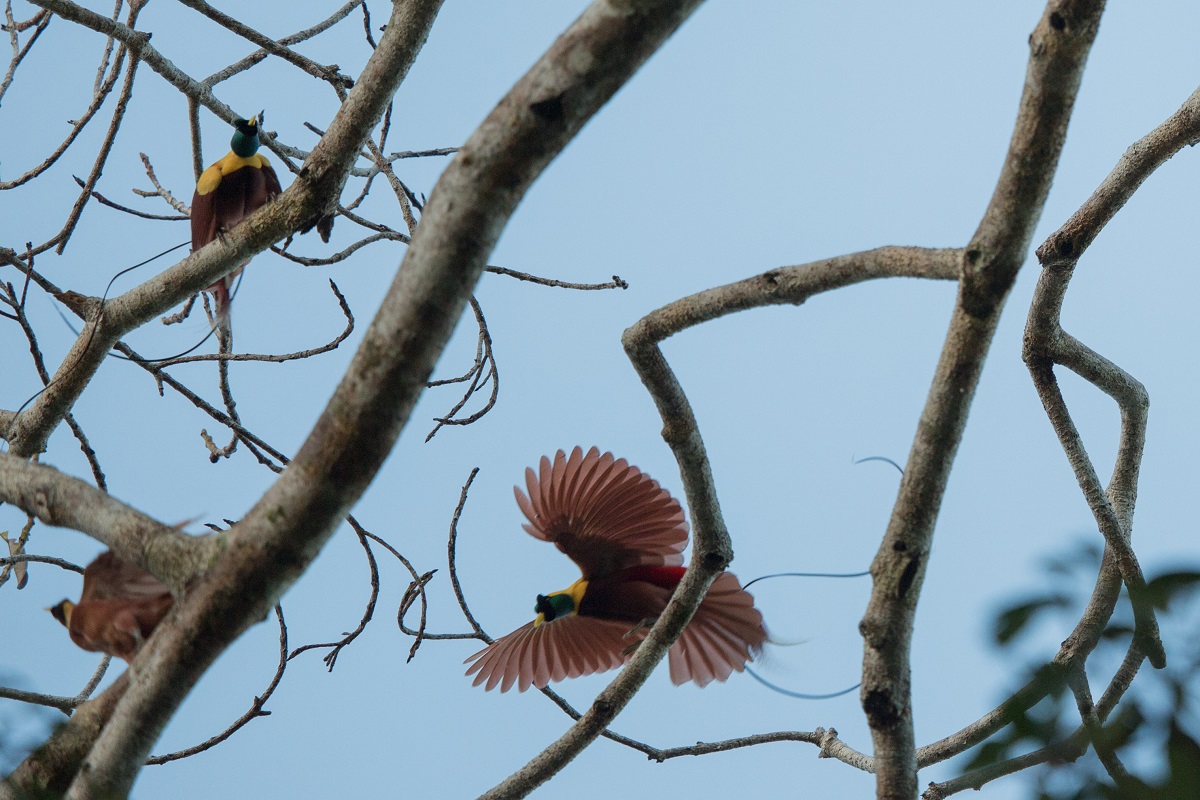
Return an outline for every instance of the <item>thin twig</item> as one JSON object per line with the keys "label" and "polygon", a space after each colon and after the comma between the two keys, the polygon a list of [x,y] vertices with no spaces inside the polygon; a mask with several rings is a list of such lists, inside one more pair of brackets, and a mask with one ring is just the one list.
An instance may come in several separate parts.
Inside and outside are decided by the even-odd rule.
{"label": "thin twig", "polygon": [[[95,190],[91,190],[90,195],[103,205],[140,218],[158,221],[179,221],[188,220],[190,216],[182,215],[160,215],[136,210],[110,200]],[[87,189],[85,182],[76,176],[72,176],[78,185],[83,189]]]}
{"label": "thin twig", "polygon": [[148,156],[144,152],[139,154],[148,178],[154,187],[155,192],[149,192],[135,188],[131,191],[140,196],[145,197],[159,196],[181,215],[181,218],[190,218],[190,208],[176,198],[162,186],[158,179]]}
{"label": "thin twig", "polygon": [[353,516],[348,516],[347,520],[356,534],[367,558],[371,591],[363,614],[358,625],[354,630],[344,633],[342,639],[336,642],[303,645],[295,649],[287,657],[289,661],[307,650],[329,648],[332,650],[324,656],[323,660],[329,672],[333,672],[339,653],[361,634],[372,619],[380,589],[379,573],[376,559],[368,541],[369,532],[364,529]]}
{"label": "thin twig", "polygon": [[[147,361],[160,369],[180,364],[205,361],[221,361],[283,363],[290,361],[306,359],[335,350],[345,341],[354,330],[355,320],[346,300],[334,281],[330,280],[330,286],[346,319],[346,326],[334,339],[318,347],[282,354],[259,354],[220,352],[213,354],[200,354]],[[237,419],[231,414],[230,419]]]}
{"label": "thin twig", "polygon": [[452,586],[456,599],[463,614],[474,632],[475,636],[489,644],[493,641],[484,631],[471,612],[457,574],[456,552],[458,532],[458,524],[465,505],[470,487],[479,471],[479,467],[474,467],[470,473],[460,492],[460,497],[451,520],[447,545],[448,570]]}
{"label": "thin twig", "polygon": [[616,275],[612,275],[612,280],[604,283],[586,284],[569,282],[537,276],[527,273],[499,266],[489,265],[484,269],[488,272],[515,278],[522,281],[530,282],[545,286],[578,290],[628,289],[628,283]]}
{"label": "thin twig", "polygon": [[271,712],[263,710],[267,702],[279,684],[286,668],[288,659],[288,643],[287,630],[281,605],[276,605],[274,609],[279,627],[279,659],[274,675],[263,693],[254,698],[249,709],[222,732],[194,746],[170,753],[149,757],[145,763],[149,765],[157,765],[189,757],[205,751],[226,740],[251,721],[260,717],[269,716]]}
{"label": "thin twig", "polygon": [[[428,386],[432,387],[452,383],[462,382],[465,377],[470,376],[470,383],[465,392],[446,415],[435,419],[436,425],[425,438],[426,443],[430,441],[443,426],[450,425],[462,426],[469,425],[479,420],[494,407],[498,398],[499,386],[498,370],[494,355],[490,333],[480,305],[473,295],[469,302],[475,315],[478,327],[477,351],[473,366],[463,378],[429,382]],[[488,399],[482,408],[464,418],[454,417],[476,393],[490,380],[492,388]]]}
{"label": "thin twig", "polygon": [[290,261],[306,266],[325,266],[343,261],[355,252],[367,245],[380,241],[398,241],[408,245],[410,240],[408,236],[397,232],[379,232],[366,237],[352,244],[339,252],[327,257],[308,257],[298,256],[284,251],[280,248],[275,246],[270,247],[272,251]]}

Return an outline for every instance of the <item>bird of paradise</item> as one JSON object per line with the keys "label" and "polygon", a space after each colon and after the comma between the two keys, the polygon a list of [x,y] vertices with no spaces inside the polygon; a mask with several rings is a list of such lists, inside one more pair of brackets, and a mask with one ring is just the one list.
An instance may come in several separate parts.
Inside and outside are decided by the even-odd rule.
{"label": "bird of paradise", "polygon": [[84,650],[103,652],[130,662],[172,606],[173,600],[169,587],[147,572],[106,550],[84,569],[82,594],[77,604],[65,599],[49,609],[53,616],[66,627],[73,642]]}
{"label": "bird of paradise", "polygon": [[[224,233],[232,229],[243,219],[282,192],[277,175],[267,159],[259,152],[260,144],[259,134],[263,118],[262,113],[248,120],[235,120],[230,152],[208,167],[199,178],[191,206],[192,252],[197,251]],[[232,284],[248,262],[207,288],[216,299],[216,317],[219,324],[228,326]]]}
{"label": "bird of paradise", "polygon": [[[592,447],[585,455],[578,446],[568,455],[560,449],[552,460],[543,456],[538,471],[526,469],[527,495],[515,487],[516,500],[528,521],[523,528],[537,539],[553,543],[579,566],[583,577],[564,590],[536,596],[535,619],[469,657],[467,675],[475,675],[473,685],[522,691],[570,678],[607,671],[627,662],[655,619],[661,614],[685,572],[682,553],[688,538],[688,526],[681,505],[653,479],[625,461]],[[702,687],[714,681],[724,681],[760,653],[768,638],[762,616],[733,573],[721,572],[669,653],[670,678],[677,685],[692,681]]]}

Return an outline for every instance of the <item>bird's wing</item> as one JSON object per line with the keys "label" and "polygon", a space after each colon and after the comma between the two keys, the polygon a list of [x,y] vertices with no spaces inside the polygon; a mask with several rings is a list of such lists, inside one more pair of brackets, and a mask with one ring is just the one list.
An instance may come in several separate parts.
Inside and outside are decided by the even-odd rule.
{"label": "bird's wing", "polygon": [[486,691],[499,686],[502,693],[515,686],[522,693],[531,686],[543,688],[550,682],[602,672],[618,667],[629,657],[625,654],[644,634],[630,636],[630,623],[571,615],[537,625],[532,622],[495,641],[486,648],[470,656],[464,663],[473,662],[466,672],[468,676],[476,674],[473,685],[485,684]]}
{"label": "bird's wing", "polygon": [[82,594],[79,603],[96,600],[134,600],[142,598],[154,598],[170,594],[169,587],[149,573],[133,564],[119,557],[110,550],[101,554],[85,569]]}
{"label": "bird's wing", "polygon": [[266,195],[266,199],[270,199],[282,193],[282,189],[277,174],[266,158],[260,155],[261,168],[265,181]]}
{"label": "bird's wing", "polygon": [[718,575],[693,617],[669,652],[671,681],[677,685],[692,680],[702,687],[714,680],[724,682],[734,671],[743,672],[746,662],[760,654],[768,637],[761,614],[754,606],[753,597],[741,587],[735,575],[725,572]]}
{"label": "bird's wing", "polygon": [[514,486],[515,499],[529,521],[523,528],[536,538],[553,543],[580,567],[585,578],[607,574],[639,564],[676,566],[683,563],[681,554],[687,542],[688,528],[681,505],[653,479],[625,461],[592,447],[586,454],[577,446],[568,457],[561,449],[553,460],[542,457],[539,471],[526,469],[527,496]]}
{"label": "bird's wing", "polygon": [[215,163],[203,173],[193,197],[190,214],[191,225],[192,251],[196,251],[216,238],[217,229],[216,208],[216,188],[221,182],[221,171]]}

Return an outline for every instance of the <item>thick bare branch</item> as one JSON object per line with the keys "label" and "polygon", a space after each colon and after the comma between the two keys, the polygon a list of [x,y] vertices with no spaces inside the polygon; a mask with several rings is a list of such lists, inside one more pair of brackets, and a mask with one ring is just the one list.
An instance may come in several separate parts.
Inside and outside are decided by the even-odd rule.
{"label": "thick bare branch", "polygon": [[778,304],[800,304],[817,294],[872,279],[904,277],[953,280],[958,278],[963,254],[962,249],[937,249],[889,246],[794,266],[776,268],[762,274],[723,286],[705,290],[673,302],[644,317],[626,333],[627,351],[631,342],[659,342],[690,327],[741,311]]}
{"label": "thick bare branch", "polygon": [[25,800],[32,797],[62,796],[103,728],[109,721],[129,685],[129,672],[125,671],[114,683],[98,696],[78,707],[67,722],[56,730],[49,740],[36,750],[12,773],[0,783],[0,800]]}
{"label": "thick bare branch", "polygon": [[215,536],[194,537],[180,532],[178,528],[160,523],[79,479],[61,473],[49,466],[30,462],[7,453],[0,453],[0,499],[51,525],[71,528],[90,535],[131,561],[147,569],[181,593],[187,582],[206,566],[215,551]]}
{"label": "thick bare branch", "polygon": [[[1061,309],[1077,263],[1096,236],[1150,174],[1181,149],[1200,141],[1200,90],[1195,91],[1176,113],[1131,147],[1082,207],[1036,251],[1043,267],[1027,320],[1023,354],[1050,420],[1107,544],[1105,562],[1119,568],[1121,578],[1128,587],[1135,612],[1139,648],[1157,668],[1165,665],[1165,656],[1152,610],[1142,597],[1144,578],[1130,543],[1138,477],[1144,446],[1149,400],[1143,385],[1132,376],[1064,331],[1061,326]],[[1053,368],[1056,363],[1067,367],[1112,397],[1121,409],[1121,428],[1113,474],[1106,489],[1102,486],[1059,389]],[[1095,646],[1116,600],[1118,585],[1111,579],[1097,583],[1097,595],[1103,590],[1108,614],[1077,629],[1068,642],[1074,642],[1085,656]]]}
{"label": "thick bare branch", "polygon": [[[270,610],[282,593],[305,568],[386,454],[360,471],[356,465],[345,472],[346,482],[317,477],[330,467],[320,455],[329,447],[326,436],[340,440],[356,426],[331,425],[330,417],[350,410],[365,437],[387,439],[384,426],[373,428],[370,414],[356,415],[341,397],[335,399],[293,465],[240,525],[226,535],[230,543],[218,565],[196,584],[182,605],[178,605],[139,656],[138,680],[94,747],[67,796],[82,797],[127,793],[142,762],[180,702],[222,649]],[[178,273],[216,249],[229,259],[226,271],[302,224],[336,198],[358,152],[425,41],[441,2],[434,0],[396,2],[385,33],[338,116],[287,192],[245,221],[222,242],[217,240],[166,273]],[[281,496],[297,492],[278,489],[298,480],[314,502],[295,505],[301,516],[279,515]],[[126,325],[151,303],[136,305],[133,291],[126,307],[111,309],[114,327]],[[369,368],[364,369],[361,348],[346,382],[353,386],[382,364],[368,355]],[[191,275],[181,276],[190,292],[198,292],[222,272],[193,281]],[[366,350],[378,346],[378,333],[367,332]],[[385,332],[390,350],[404,337]],[[408,292],[393,290],[390,299],[411,297]],[[432,349],[427,358],[435,358],[444,337]],[[421,269],[405,268],[399,274],[407,277]],[[425,330],[421,325],[411,324],[406,330]],[[443,324],[447,336],[454,321]],[[360,446],[357,437],[344,437]],[[413,403],[417,391],[405,400]]]}
{"label": "thick bare branch", "polygon": [[1173,115],[1128,148],[1110,173],[1081,207],[1037,249],[1037,255],[1044,268],[1053,265],[1063,269],[1076,263],[1104,227],[1155,170],[1184,148],[1200,143],[1200,88],[1197,88]]}
{"label": "thick bare branch", "polygon": [[[162,624],[140,659],[147,666],[94,749],[73,793],[126,792],[142,758],[180,701],[218,652],[268,609],[309,562],[381,464],[403,426],[463,308],[504,225],[534,178],[685,17],[695,3],[597,3],[578,20],[506,97],[459,152],[434,189],[421,224],[392,287],[332,401],[289,468],[229,535],[230,545],[220,563],[196,584],[184,606]],[[338,153],[344,175],[417,49],[426,32],[437,4],[398,3],[381,41],[345,105],[297,181],[319,180],[333,168],[317,156]],[[632,663],[661,657],[666,648],[653,630]],[[686,615],[668,610],[658,625],[682,629]],[[683,582],[698,597],[709,581],[695,573]],[[622,673],[628,685],[637,671],[633,666]],[[253,228],[262,211],[242,225]],[[354,120],[370,123],[359,128],[348,123]],[[232,595],[228,586],[247,587]],[[525,783],[530,789],[545,777]],[[274,206],[287,202],[287,192]]]}
{"label": "thick bare branch", "polygon": [[912,800],[918,789],[911,699],[910,652],[914,617],[946,484],[1003,304],[1024,259],[1054,176],[1087,57],[1098,28],[1104,0],[1050,1],[1031,36],[1026,79],[1011,142],[993,197],[966,251],[957,302],[887,530],[871,568],[874,590],[859,629],[864,638],[862,701],[873,735],[878,799]]}

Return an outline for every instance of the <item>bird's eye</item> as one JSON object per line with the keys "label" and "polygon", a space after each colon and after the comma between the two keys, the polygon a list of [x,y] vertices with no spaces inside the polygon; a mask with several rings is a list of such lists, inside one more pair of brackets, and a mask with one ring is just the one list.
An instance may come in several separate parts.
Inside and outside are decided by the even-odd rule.
{"label": "bird's eye", "polygon": [[547,596],[541,595],[537,595],[534,612],[543,615],[544,621],[550,621],[556,618],[557,615],[554,607]]}

